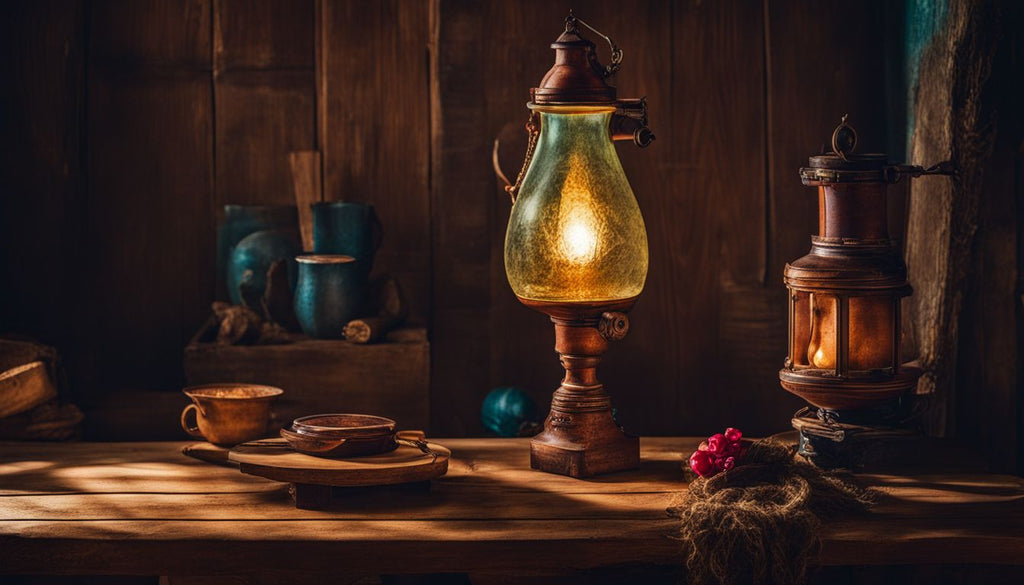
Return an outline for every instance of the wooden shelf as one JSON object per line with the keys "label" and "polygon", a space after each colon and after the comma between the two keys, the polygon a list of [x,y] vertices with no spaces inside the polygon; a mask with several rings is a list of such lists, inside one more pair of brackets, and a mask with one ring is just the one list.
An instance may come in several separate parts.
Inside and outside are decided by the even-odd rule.
{"label": "wooden shelf", "polygon": [[339,340],[319,340],[299,337],[292,343],[279,345],[229,346],[193,341],[184,350],[185,375],[189,385],[223,382],[257,383],[280,387],[286,391],[275,408],[279,421],[316,413],[347,412],[372,414],[394,418],[402,429],[426,429],[429,421],[430,350],[425,328],[404,328],[390,333],[384,343],[361,345]]}

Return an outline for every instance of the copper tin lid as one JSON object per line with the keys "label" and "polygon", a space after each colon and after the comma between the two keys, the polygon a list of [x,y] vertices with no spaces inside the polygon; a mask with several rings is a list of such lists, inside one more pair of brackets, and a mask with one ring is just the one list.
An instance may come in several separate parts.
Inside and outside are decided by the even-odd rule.
{"label": "copper tin lid", "polygon": [[612,104],[616,101],[616,89],[608,84],[606,79],[614,73],[617,59],[621,59],[621,52],[613,47],[613,66],[608,68],[601,65],[597,59],[595,44],[580,34],[578,26],[580,22],[571,12],[566,21],[566,29],[551,46],[555,51],[555,63],[541,81],[538,87],[531,89],[531,102],[540,105],[589,105]]}

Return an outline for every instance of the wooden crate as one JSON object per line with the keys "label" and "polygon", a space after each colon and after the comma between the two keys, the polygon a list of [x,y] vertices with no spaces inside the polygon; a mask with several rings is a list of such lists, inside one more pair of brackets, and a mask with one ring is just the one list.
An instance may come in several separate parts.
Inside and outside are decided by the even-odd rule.
{"label": "wooden crate", "polygon": [[286,390],[276,409],[276,417],[282,421],[309,414],[337,412],[375,414],[395,419],[401,429],[427,429],[429,418],[430,351],[425,328],[405,328],[390,333],[385,343],[360,345],[338,340],[318,340],[300,337],[290,344],[255,346],[221,346],[214,343],[199,341],[201,334],[186,346],[184,353],[185,374],[189,385],[222,382],[241,382],[271,385]]}

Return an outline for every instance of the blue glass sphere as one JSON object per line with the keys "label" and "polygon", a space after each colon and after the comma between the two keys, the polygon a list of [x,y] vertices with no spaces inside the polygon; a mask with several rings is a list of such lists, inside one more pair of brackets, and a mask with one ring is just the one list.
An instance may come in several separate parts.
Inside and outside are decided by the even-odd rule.
{"label": "blue glass sphere", "polygon": [[523,390],[517,387],[499,387],[491,390],[484,399],[481,410],[481,421],[485,429],[496,434],[501,437],[514,437],[519,436],[522,429],[528,425],[537,423],[537,406],[533,399]]}

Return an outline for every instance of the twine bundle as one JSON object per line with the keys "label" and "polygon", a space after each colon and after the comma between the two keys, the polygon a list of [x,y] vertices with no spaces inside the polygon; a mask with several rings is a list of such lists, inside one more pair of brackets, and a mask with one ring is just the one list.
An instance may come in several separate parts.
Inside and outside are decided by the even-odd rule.
{"label": "twine bundle", "polygon": [[872,492],[857,486],[841,475],[825,472],[794,457],[795,449],[768,439],[751,444],[737,468],[708,478],[696,478],[667,511],[681,520],[680,533],[690,582],[695,584],[772,583],[802,583],[806,577],[808,559],[817,553],[820,543],[818,533],[822,520],[842,514],[865,512],[874,499]]}

